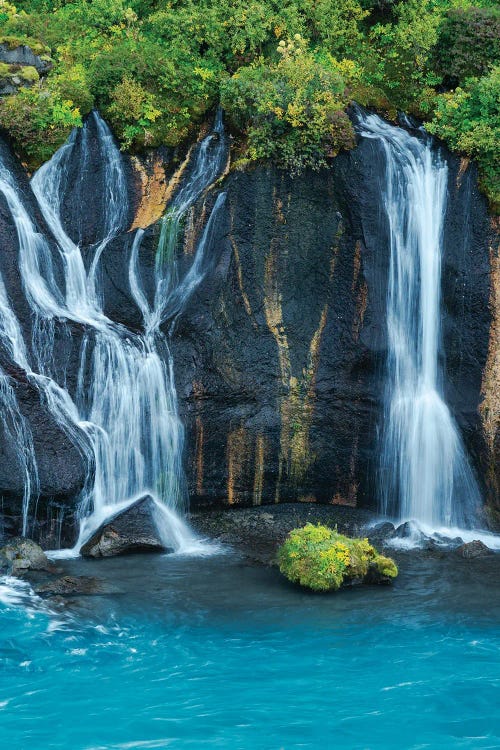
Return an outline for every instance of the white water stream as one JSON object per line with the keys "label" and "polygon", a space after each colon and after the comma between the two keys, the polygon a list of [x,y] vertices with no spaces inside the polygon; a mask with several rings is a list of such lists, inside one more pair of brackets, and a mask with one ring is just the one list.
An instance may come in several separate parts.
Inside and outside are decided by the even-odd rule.
{"label": "white water stream", "polygon": [[383,208],[388,222],[390,243],[390,261],[387,306],[388,353],[386,403],[381,464],[382,512],[390,515],[396,513],[399,520],[417,520],[427,531],[446,528],[471,528],[476,520],[481,498],[459,431],[444,397],[441,349],[441,269],[443,230],[447,197],[447,167],[428,138],[415,137],[402,128],[390,125],[375,115],[362,115],[359,128],[360,134],[379,143],[385,160],[385,174],[381,187]]}
{"label": "white water stream", "polygon": [[[17,231],[19,242],[19,261],[24,289],[34,317],[33,364],[29,358],[21,329],[5,293],[0,296],[0,336],[6,341],[11,358],[39,388],[53,416],[86,458],[89,465],[89,476],[78,507],[81,519],[79,540],[70,554],[76,554],[89,535],[106,519],[147,492],[156,498],[164,544],[182,552],[203,549],[182,518],[186,503],[182,458],[184,431],[178,413],[172,360],[167,339],[161,334],[160,323],[181,311],[201,279],[206,265],[205,252],[225,196],[219,194],[200,241],[192,265],[183,278],[178,277],[175,255],[179,224],[189,208],[215,180],[222,169],[226,151],[220,114],[215,129],[197,148],[190,175],[174,200],[175,225],[164,219],[161,242],[170,244],[170,262],[157,261],[155,301],[150,308],[140,284],[137,268],[138,251],[143,232],[139,229],[134,240],[129,270],[131,292],[144,317],[144,334],[133,334],[104,315],[99,263],[107,244],[127,228],[129,205],[121,155],[104,121],[95,112],[80,132],[74,131],[66,143],[32,178],[32,188],[53,238],[63,271],[63,282],[54,270],[54,245],[40,234],[25,207],[23,197],[7,169],[0,162],[0,190],[7,200]],[[102,200],[105,209],[101,232],[87,271],[81,249],[68,235],[61,215],[66,177],[79,139],[81,173],[72,178],[79,182],[90,158],[88,129],[94,124],[104,178]],[[71,396],[62,384],[58,384],[53,361],[54,329],[70,320],[86,327],[81,350],[77,392]],[[24,504],[26,532],[29,498],[38,484],[32,440],[6,386],[2,390],[4,404],[10,405],[10,421],[18,434],[23,432],[18,451],[27,478]]]}

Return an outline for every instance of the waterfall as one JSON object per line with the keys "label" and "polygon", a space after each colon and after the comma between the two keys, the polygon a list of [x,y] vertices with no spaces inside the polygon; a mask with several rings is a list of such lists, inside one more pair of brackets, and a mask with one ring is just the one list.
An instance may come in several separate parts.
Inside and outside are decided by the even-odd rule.
{"label": "waterfall", "polygon": [[388,357],[385,408],[381,458],[382,512],[404,520],[414,519],[429,527],[472,526],[480,503],[480,495],[458,429],[443,396],[443,371],[440,354],[442,236],[447,196],[447,166],[428,138],[412,136],[405,129],[390,125],[375,115],[360,115],[360,136],[375,140],[381,149],[385,163],[385,173],[381,188],[383,210],[389,224],[390,260],[387,302]]}
{"label": "waterfall", "polygon": [[[7,170],[0,163],[0,189],[6,197],[18,233],[20,267],[24,289],[34,317],[33,361],[30,365],[21,330],[5,294],[0,301],[0,336],[7,341],[10,356],[38,386],[52,414],[87,458],[91,470],[79,504],[80,532],[76,552],[101,522],[142,494],[149,493],[155,497],[163,519],[160,523],[166,545],[181,550],[192,548],[196,538],[180,518],[187,502],[182,463],[184,432],[178,412],[172,359],[168,340],[159,329],[166,316],[175,319],[204,275],[206,250],[225,196],[219,194],[195,253],[194,262],[183,278],[179,278],[175,257],[175,245],[184,214],[221,173],[227,152],[220,113],[214,131],[198,146],[190,175],[173,202],[174,221],[163,219],[160,242],[167,242],[171,248],[171,262],[157,261],[155,302],[150,309],[141,286],[136,264],[143,231],[136,232],[130,257],[129,274],[131,292],[144,318],[144,333],[133,333],[105,317],[98,262],[107,245],[126,228],[129,209],[122,157],[105,122],[94,112],[80,132],[74,131],[64,146],[32,177],[32,188],[57,248],[40,233],[28,214],[21,194]],[[100,222],[100,238],[91,248],[92,258],[87,271],[81,249],[64,224],[62,211],[69,171],[78,144],[82,157],[75,183],[81,187],[90,155],[89,127],[95,128],[103,181],[101,198],[103,215]],[[70,321],[84,325],[76,392],[71,395],[57,380],[53,356],[54,330]],[[0,390],[4,403],[11,397],[4,386]],[[34,453],[26,435],[24,440],[34,461]],[[85,200],[78,201],[78,208],[86,208]],[[25,469],[34,478],[34,469]]]}

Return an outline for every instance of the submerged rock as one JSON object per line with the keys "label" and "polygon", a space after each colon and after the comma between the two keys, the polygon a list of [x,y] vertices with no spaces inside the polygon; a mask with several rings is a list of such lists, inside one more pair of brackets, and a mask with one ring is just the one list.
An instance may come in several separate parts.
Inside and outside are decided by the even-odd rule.
{"label": "submerged rock", "polygon": [[63,576],[61,577],[37,586],[35,590],[39,594],[43,596],[58,596],[87,595],[87,596],[122,593],[119,589],[104,581],[98,578],[90,576]]}
{"label": "submerged rock", "polygon": [[0,568],[5,571],[14,576],[18,576],[30,571],[45,571],[52,572],[56,570],[39,545],[30,539],[22,537],[18,537],[8,541],[10,542],[0,549]]}
{"label": "submerged rock", "polygon": [[462,544],[456,551],[460,556],[466,559],[472,559],[487,556],[493,554],[493,551],[480,540],[474,540],[471,542]]}
{"label": "submerged rock", "polygon": [[159,533],[155,520],[155,516],[157,511],[155,501],[150,495],[146,495],[133,503],[100,526],[99,528],[83,546],[80,551],[83,556],[97,558],[114,556],[139,552],[167,551],[172,552],[172,548],[166,548]]}

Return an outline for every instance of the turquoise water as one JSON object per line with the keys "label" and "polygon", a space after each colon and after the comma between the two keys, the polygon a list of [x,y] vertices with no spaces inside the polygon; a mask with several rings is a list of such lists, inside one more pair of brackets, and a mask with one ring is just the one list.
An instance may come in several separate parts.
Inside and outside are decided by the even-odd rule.
{"label": "turquoise water", "polygon": [[64,614],[52,614],[24,594],[16,604],[10,600],[4,583],[0,643],[0,734],[3,746],[12,750],[94,750],[164,748],[225,748],[229,749],[356,748],[498,748],[500,744],[500,664],[498,558],[475,568],[456,568],[437,561],[403,562],[401,579],[393,589],[359,588],[334,596],[307,595],[283,583],[273,570],[249,568],[228,556],[205,560],[147,557],[80,565],[78,572],[108,575],[124,592],[119,596],[82,600]]}

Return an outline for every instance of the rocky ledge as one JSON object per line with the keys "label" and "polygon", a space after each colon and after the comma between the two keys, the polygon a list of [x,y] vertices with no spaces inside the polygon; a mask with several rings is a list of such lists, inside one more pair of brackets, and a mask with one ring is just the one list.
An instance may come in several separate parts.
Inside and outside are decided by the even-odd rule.
{"label": "rocky ledge", "polygon": [[[396,527],[384,517],[365,509],[338,505],[324,505],[308,503],[281,503],[274,505],[197,512],[191,513],[190,522],[200,535],[220,542],[242,553],[249,562],[267,565],[275,565],[277,549],[284,541],[291,530],[303,526],[307,523],[320,524],[335,528],[342,534],[352,537],[366,536],[374,546],[383,547],[396,540],[396,549],[390,549],[391,556],[419,555],[441,557],[452,555],[454,559],[461,558],[469,561],[494,554],[484,543],[476,540],[465,544],[461,538],[449,539],[437,535],[433,538],[416,538],[416,527],[410,522]],[[399,548],[397,541],[412,537],[417,541],[419,546],[410,550]]]}
{"label": "rocky ledge", "polygon": [[364,509],[335,505],[324,505],[308,503],[281,503],[274,505],[196,512],[191,514],[190,521],[195,530],[202,536],[219,541],[243,553],[248,560],[264,564],[274,564],[277,549],[291,530],[309,523],[320,523],[332,527],[336,527],[339,532],[351,536],[363,536],[365,527],[382,519],[376,514]]}

